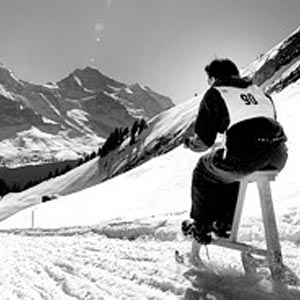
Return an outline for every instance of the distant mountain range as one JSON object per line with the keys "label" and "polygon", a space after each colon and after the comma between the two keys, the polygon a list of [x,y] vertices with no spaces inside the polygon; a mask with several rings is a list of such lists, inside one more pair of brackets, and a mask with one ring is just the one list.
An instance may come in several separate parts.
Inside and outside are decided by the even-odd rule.
{"label": "distant mountain range", "polygon": [[50,82],[44,85],[35,85],[19,79],[9,70],[1,66],[0,71],[0,165],[13,166],[19,166],[32,163],[41,163],[67,159],[76,159],[84,153],[89,153],[96,150],[103,141],[116,127],[130,127],[136,119],[143,118],[148,120],[161,112],[170,108],[174,105],[171,99],[155,92],[149,88],[138,84],[128,85],[117,81],[102,74],[96,69],[89,67],[82,70],[78,69],[63,79],[57,82]]}

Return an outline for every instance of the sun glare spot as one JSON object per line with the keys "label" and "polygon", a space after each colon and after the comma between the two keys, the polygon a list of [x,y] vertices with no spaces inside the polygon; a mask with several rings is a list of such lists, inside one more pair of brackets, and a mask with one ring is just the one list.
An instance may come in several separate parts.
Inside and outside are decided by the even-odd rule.
{"label": "sun glare spot", "polygon": [[95,31],[99,33],[103,31],[104,29],[104,25],[102,23],[98,22],[96,23],[95,23],[94,27]]}

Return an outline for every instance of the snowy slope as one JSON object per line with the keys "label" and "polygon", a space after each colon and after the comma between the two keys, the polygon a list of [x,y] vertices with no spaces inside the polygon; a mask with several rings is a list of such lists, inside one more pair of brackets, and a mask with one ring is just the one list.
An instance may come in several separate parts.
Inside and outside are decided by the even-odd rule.
{"label": "snowy slope", "polygon": [[[43,195],[65,195],[76,192],[97,184],[110,177],[104,167],[106,160],[97,158],[80,166],[61,176],[51,179],[24,191],[20,193],[11,193],[4,196],[0,203],[0,220],[6,218],[12,214],[28,206],[39,203]],[[144,157],[143,159],[140,157],[138,161],[143,160],[148,160],[157,155],[153,150],[157,145],[161,139],[166,139],[165,145],[162,145],[161,150],[166,152],[166,148],[174,148],[182,138],[182,135],[190,125],[192,121],[195,118],[201,95],[186,101],[154,118],[150,123],[148,129],[144,131],[139,138],[139,143],[141,148],[139,156]],[[117,173],[118,169],[126,167],[127,159],[122,152],[117,155],[116,161],[113,165],[113,173]],[[150,151],[154,152],[149,157],[146,153]],[[112,152],[109,156],[116,156]],[[45,149],[45,156],[48,150]],[[54,141],[52,146],[56,146]],[[136,144],[132,147],[138,147]]]}
{"label": "snowy slope", "polygon": [[[198,290],[197,298],[194,292],[187,290],[191,283],[182,276],[183,269],[173,261],[174,248],[186,253],[191,244],[179,234],[180,221],[188,216],[191,172],[200,155],[178,146],[175,150],[155,158],[136,168],[101,184],[50,202],[28,208],[1,222],[2,231],[1,235],[0,252],[7,260],[1,261],[2,271],[0,277],[0,291],[4,299],[83,299],[183,299],[199,299],[199,294],[204,299],[300,299],[300,288],[288,286],[272,286],[269,280],[256,277],[248,277],[243,274],[239,255],[236,251],[226,250],[213,246],[208,246],[209,258],[204,250],[202,254],[208,269],[197,273],[189,272]],[[300,81],[273,96],[277,107],[279,120],[283,123],[289,139],[289,159],[287,165],[272,187],[274,201],[285,264],[300,277],[300,216],[298,172],[300,163],[299,156],[300,145],[297,132],[300,124],[298,96],[300,92]],[[263,244],[263,231],[261,223],[257,192],[251,184],[246,196],[246,205],[241,223],[240,239],[258,245]],[[160,133],[170,130],[169,126],[176,127],[171,120],[156,122]],[[186,119],[179,127],[188,125],[189,112]],[[22,230],[13,228],[28,228]]]}

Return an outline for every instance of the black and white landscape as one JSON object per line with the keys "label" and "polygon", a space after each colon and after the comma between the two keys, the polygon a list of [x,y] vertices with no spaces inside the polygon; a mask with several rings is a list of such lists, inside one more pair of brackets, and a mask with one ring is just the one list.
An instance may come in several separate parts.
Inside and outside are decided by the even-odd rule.
{"label": "black and white landscape", "polygon": [[[13,112],[18,112],[15,123],[21,118],[31,127],[23,130],[39,139],[46,135],[56,136],[58,132],[75,133],[67,141],[71,144],[77,139],[83,138],[105,137],[109,130],[101,127],[92,112],[86,109],[90,104],[93,108],[102,95],[109,103],[114,103],[123,113],[122,124],[130,120],[140,112],[147,113],[149,126],[137,139],[135,144],[131,145],[126,141],[115,151],[110,159],[97,157],[63,175],[50,179],[20,193],[9,193],[0,202],[1,219],[0,252],[5,259],[1,259],[0,294],[3,299],[180,299],[191,284],[182,275],[183,271],[174,261],[174,248],[186,253],[190,248],[190,241],[183,239],[180,233],[180,221],[187,217],[190,206],[190,183],[192,170],[200,155],[189,151],[182,146],[182,136],[196,116],[201,94],[174,107],[168,99],[160,97],[160,101],[150,113],[146,106],[137,107],[133,100],[131,104],[135,112],[125,105],[133,92],[153,95],[149,90],[138,85],[126,86],[111,81],[98,93],[96,83],[86,83],[81,75],[97,71],[89,69],[75,72],[63,81],[43,87],[29,87],[27,83],[15,81],[12,90],[2,87],[3,103],[9,103]],[[286,167],[272,186],[273,197],[284,259],[284,263],[300,277],[299,245],[300,241],[299,168],[300,85],[299,75],[300,65],[300,33],[299,29],[257,60],[243,71],[270,92],[277,108],[279,121],[283,124],[288,137],[289,159]],[[268,277],[248,277],[243,274],[239,252],[208,246],[209,256],[202,252],[208,270],[198,275],[198,289],[203,299],[300,299],[300,287],[288,285],[274,287]],[[257,191],[254,186],[250,186],[247,194],[239,238],[243,241],[261,246],[264,241]],[[43,195],[55,195],[55,200],[40,204]],[[26,92],[34,96],[35,101],[29,102]],[[9,139],[8,147],[13,147],[14,140]],[[112,127],[121,124],[106,122]],[[152,118],[160,110],[165,110]],[[186,299],[196,299],[191,295]]]}

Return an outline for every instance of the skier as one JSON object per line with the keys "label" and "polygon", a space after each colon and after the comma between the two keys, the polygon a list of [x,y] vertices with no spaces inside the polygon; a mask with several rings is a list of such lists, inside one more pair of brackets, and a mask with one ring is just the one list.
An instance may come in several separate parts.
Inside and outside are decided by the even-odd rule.
{"label": "skier", "polygon": [[[287,160],[286,136],[282,127],[276,120],[276,112],[272,99],[261,91],[250,79],[241,78],[237,67],[230,59],[216,59],[205,67],[210,87],[203,96],[195,123],[193,135],[189,135],[185,140],[186,147],[197,152],[203,152],[210,148],[212,149],[200,158],[193,172],[191,193],[192,203],[190,215],[191,219],[182,222],[182,231],[185,236],[191,236],[202,244],[209,244],[212,239],[212,233],[220,237],[229,238],[232,225],[239,187],[237,180],[257,170],[282,170]],[[223,134],[224,139],[221,147],[213,146],[218,134]]]}

